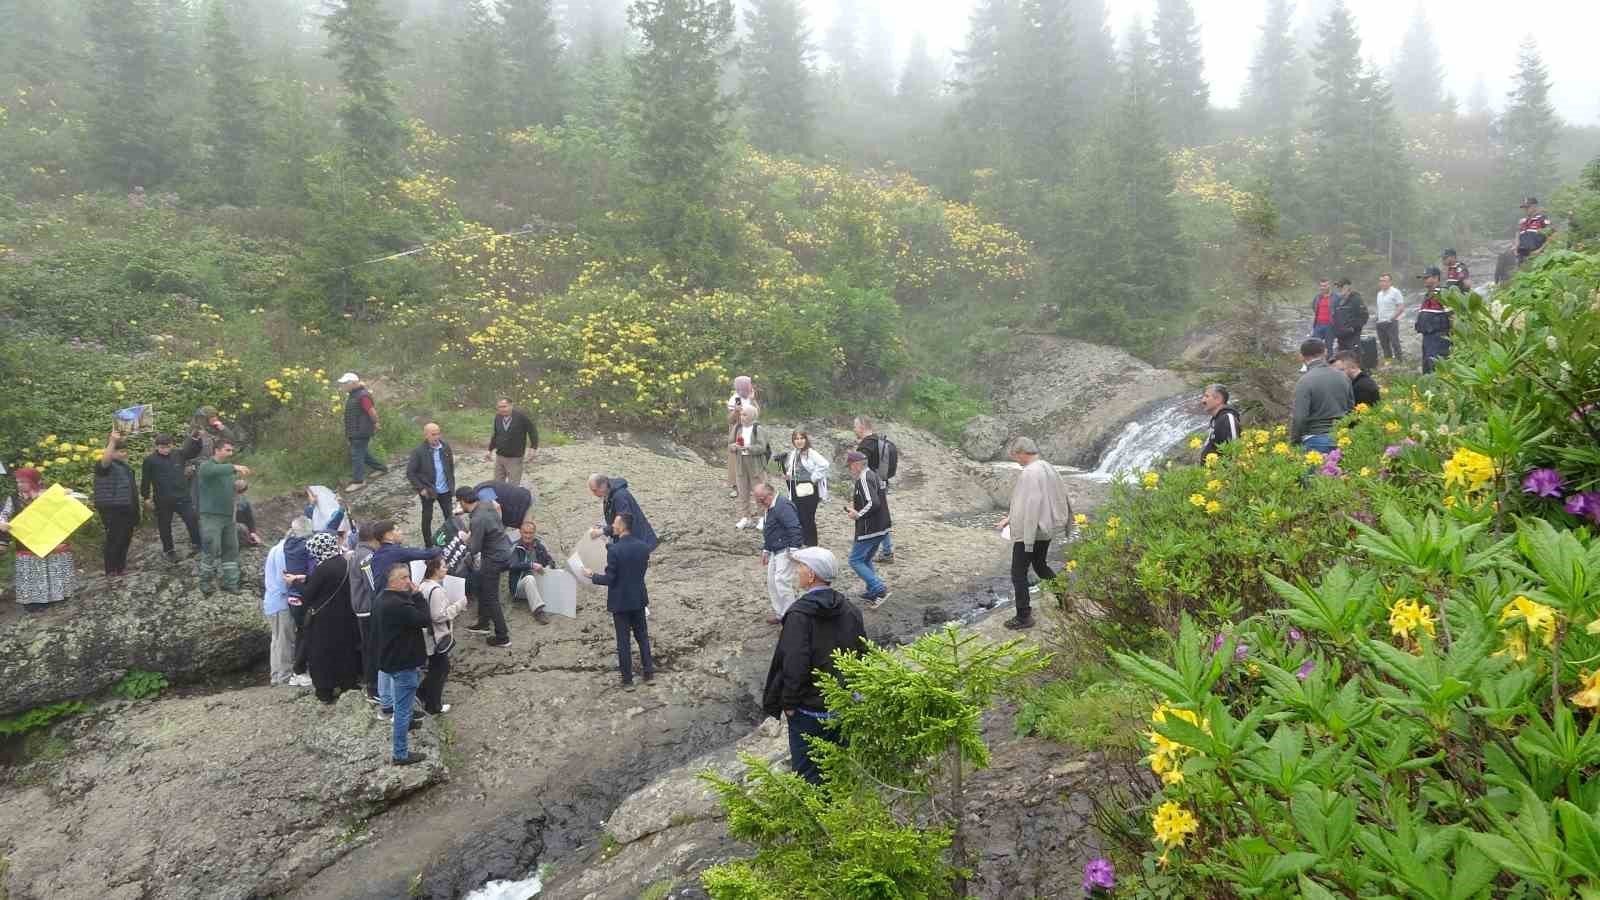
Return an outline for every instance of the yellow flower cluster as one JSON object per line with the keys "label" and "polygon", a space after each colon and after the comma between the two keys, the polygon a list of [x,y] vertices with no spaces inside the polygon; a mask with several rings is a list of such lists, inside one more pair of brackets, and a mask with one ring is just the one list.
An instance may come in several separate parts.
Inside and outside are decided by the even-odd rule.
{"label": "yellow flower cluster", "polygon": [[1413,599],[1403,598],[1394,603],[1391,607],[1388,621],[1393,635],[1409,641],[1414,640],[1414,633],[1421,630],[1431,637],[1435,636],[1435,621],[1432,608]]}
{"label": "yellow flower cluster", "polygon": [[1557,623],[1557,612],[1551,607],[1532,600],[1524,595],[1518,595],[1501,611],[1500,622],[1505,631],[1503,648],[1494,655],[1509,655],[1519,662],[1526,660],[1529,640],[1540,640],[1547,646],[1553,645]]}
{"label": "yellow flower cluster", "polygon": [[1145,473],[1142,479],[1143,486],[1147,489],[1153,489],[1159,486],[1160,480],[1160,475],[1156,472],[1152,471]]}
{"label": "yellow flower cluster", "polygon": [[[1161,777],[1165,784],[1174,784],[1183,782],[1182,763],[1185,756],[1199,752],[1188,746],[1169,739],[1152,729],[1146,735],[1152,746],[1152,752],[1146,759],[1155,774]],[[1173,707],[1163,702],[1153,710],[1150,721],[1154,724],[1164,723],[1168,715],[1184,720],[1210,734],[1209,721],[1203,720],[1193,711]]]}
{"label": "yellow flower cluster", "polygon": [[1323,464],[1324,460],[1324,456],[1319,451],[1311,450],[1304,453],[1304,461],[1311,466],[1319,466]]}
{"label": "yellow flower cluster", "polygon": [[1569,699],[1575,705],[1592,709],[1600,707],[1600,670],[1592,671],[1585,669],[1580,672],[1581,685],[1580,690],[1571,695]]}
{"label": "yellow flower cluster", "polygon": [[1182,846],[1188,836],[1198,831],[1198,822],[1194,814],[1174,801],[1168,800],[1159,807],[1152,817],[1152,826],[1156,840],[1162,844],[1164,849],[1158,861],[1164,866],[1168,860],[1168,853],[1174,847]]}
{"label": "yellow flower cluster", "polygon": [[1457,449],[1451,459],[1445,462],[1443,469],[1445,486],[1449,487],[1458,485],[1469,493],[1478,492],[1495,478],[1495,468],[1493,462],[1489,457],[1466,448],[1462,447]]}

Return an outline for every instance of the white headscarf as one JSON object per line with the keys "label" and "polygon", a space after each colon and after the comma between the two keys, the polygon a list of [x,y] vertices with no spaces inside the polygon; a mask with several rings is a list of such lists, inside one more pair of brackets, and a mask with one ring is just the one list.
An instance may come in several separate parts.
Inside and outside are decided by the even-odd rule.
{"label": "white headscarf", "polygon": [[[314,507],[312,515],[312,524],[314,529],[318,531],[326,530],[330,521],[340,508],[340,503],[336,494],[326,486],[318,485],[311,485],[308,490],[314,496]],[[339,529],[342,532],[348,530],[348,517],[344,518]]]}

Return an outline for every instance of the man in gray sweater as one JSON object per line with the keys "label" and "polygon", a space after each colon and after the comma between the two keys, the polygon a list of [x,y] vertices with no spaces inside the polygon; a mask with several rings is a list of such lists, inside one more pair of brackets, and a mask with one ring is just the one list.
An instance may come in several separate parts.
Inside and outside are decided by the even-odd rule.
{"label": "man in gray sweater", "polygon": [[1342,372],[1329,366],[1326,361],[1327,348],[1323,341],[1313,338],[1302,343],[1300,350],[1306,368],[1294,390],[1289,433],[1291,441],[1312,450],[1327,453],[1334,449],[1335,444],[1329,433],[1334,422],[1350,412],[1354,406],[1353,393],[1349,378]]}

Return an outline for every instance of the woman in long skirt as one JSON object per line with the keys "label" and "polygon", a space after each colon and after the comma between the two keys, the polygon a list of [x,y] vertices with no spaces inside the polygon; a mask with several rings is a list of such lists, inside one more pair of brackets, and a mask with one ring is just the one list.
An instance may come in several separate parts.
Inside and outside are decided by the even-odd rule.
{"label": "woman in long skirt", "polygon": [[307,664],[318,699],[324,703],[332,704],[340,691],[354,689],[360,682],[362,671],[361,644],[357,623],[350,602],[349,579],[351,575],[346,558],[339,552],[338,539],[332,532],[318,532],[307,539],[307,547],[316,566],[304,588],[304,602],[308,612],[303,638]]}
{"label": "woman in long skirt", "polygon": [[[18,541],[13,540],[15,547],[15,590],[17,601],[27,612],[43,612],[52,604],[65,600],[77,590],[77,580],[73,555],[67,543],[63,543],[40,558]],[[0,531],[10,532],[10,520],[19,514],[43,492],[41,473],[37,469],[21,468],[14,473],[18,489],[17,502],[7,501],[5,510],[0,510]]]}

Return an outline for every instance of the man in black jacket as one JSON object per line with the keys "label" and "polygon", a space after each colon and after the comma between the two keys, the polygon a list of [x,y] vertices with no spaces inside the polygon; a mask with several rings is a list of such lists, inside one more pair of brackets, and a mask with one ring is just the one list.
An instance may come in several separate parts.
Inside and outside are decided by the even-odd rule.
{"label": "man in black jacket", "polygon": [[494,480],[521,484],[525,460],[535,457],[539,446],[538,430],[525,411],[514,409],[509,398],[500,398],[496,405],[496,416],[489,450],[485,453],[485,461],[494,460]]}
{"label": "man in black jacket", "polygon": [[1219,451],[1222,445],[1238,438],[1241,432],[1241,422],[1239,413],[1229,403],[1230,397],[1228,389],[1220,384],[1211,384],[1203,391],[1202,404],[1211,419],[1211,432],[1200,452],[1202,462],[1210,455]]}
{"label": "man in black jacket", "polygon": [[872,609],[878,609],[888,597],[889,591],[877,574],[872,564],[873,557],[884,542],[892,523],[887,503],[887,495],[875,471],[868,466],[866,455],[858,451],[850,451],[847,455],[847,463],[852,476],[852,501],[845,514],[854,522],[855,538],[849,560],[850,566],[865,583],[866,592],[861,599]]}
{"label": "man in black jacket", "polygon": [[832,656],[835,650],[858,653],[867,649],[862,613],[844,595],[830,588],[838,568],[835,556],[825,548],[811,547],[793,552],[797,582],[803,594],[786,611],[763,694],[763,711],[771,717],[787,719],[792,765],[798,776],[814,784],[821,784],[821,774],[811,757],[807,738],[830,740],[827,723],[832,717],[816,684],[818,673],[840,678]]}
{"label": "man in black jacket", "polygon": [[522,522],[532,520],[532,507],[534,500],[531,490],[513,482],[499,481],[488,481],[474,485],[473,490],[480,499],[489,501],[499,507],[502,524],[507,528],[520,528]]}
{"label": "man in black jacket", "polygon": [[372,615],[380,683],[380,696],[393,707],[386,706],[379,715],[386,718],[392,713],[393,735],[392,764],[402,766],[414,764],[426,760],[424,753],[408,751],[408,733],[411,727],[414,702],[427,656],[423,630],[432,624],[431,614],[423,598],[414,592],[408,563],[397,563],[384,573],[387,588],[376,598]]}
{"label": "man in black jacket", "polygon": [[[530,518],[521,523],[519,530],[519,540],[512,545],[510,562],[508,566],[507,596],[515,598],[523,578],[556,568],[556,563],[541,540],[537,536],[537,524]],[[548,624],[548,618],[541,599],[533,611],[535,619],[539,624]]]}
{"label": "man in black jacket", "polygon": [[499,596],[500,574],[509,565],[511,558],[511,542],[507,539],[501,519],[492,502],[483,500],[473,489],[459,488],[455,497],[468,518],[468,550],[477,555],[479,603],[478,621],[466,630],[475,634],[493,634],[486,643],[495,647],[509,647],[511,642],[508,628]]}
{"label": "man in black jacket", "polygon": [[[879,481],[884,495],[891,491],[890,479],[885,471],[882,457],[885,438],[875,433],[873,422],[865,416],[856,416],[853,422],[853,429],[858,438],[858,445],[856,450],[866,456],[866,466],[879,475]],[[895,560],[892,532],[886,531],[881,544],[878,562],[885,564],[893,564]]]}
{"label": "man in black jacket", "polygon": [[630,514],[618,514],[612,523],[613,540],[607,547],[606,572],[596,573],[586,568],[581,572],[595,584],[607,586],[607,607],[613,617],[623,690],[633,691],[630,633],[638,641],[643,680],[648,684],[654,681],[654,665],[648,634],[648,596],[645,580],[651,551],[641,540],[632,534],[634,523]]}
{"label": "man in black jacket", "polygon": [[446,523],[450,521],[452,514],[451,499],[456,487],[453,454],[450,445],[442,440],[442,431],[436,423],[429,423],[423,427],[423,442],[413,449],[407,461],[406,478],[421,500],[423,541],[430,546],[434,545],[433,508],[437,503]]}
{"label": "man in black jacket", "polygon": [[164,555],[169,562],[177,562],[172,529],[172,517],[178,514],[188,531],[191,546],[190,557],[199,554],[201,540],[183,458],[173,451],[174,441],[168,434],[158,434],[155,439],[155,450],[143,460],[140,493],[145,502],[153,505]]}
{"label": "man in black jacket", "polygon": [[1360,292],[1353,288],[1349,279],[1340,279],[1338,286],[1342,290],[1342,294],[1338,294],[1333,313],[1333,322],[1338,350],[1353,350],[1359,347],[1361,333],[1369,317],[1369,313]]}
{"label": "man in black jacket", "polygon": [[1381,401],[1381,388],[1371,376],[1362,369],[1359,352],[1347,350],[1337,353],[1332,365],[1346,374],[1350,378],[1354,401],[1357,405],[1364,404],[1369,408],[1375,408]]}
{"label": "man in black jacket", "polygon": [[626,514],[632,518],[631,532],[653,552],[659,544],[659,539],[629,488],[628,480],[596,473],[590,476],[587,483],[591,494],[602,500],[602,525],[590,529],[590,537],[598,539],[601,535],[615,539],[611,524],[617,516]]}
{"label": "man in black jacket", "polygon": [[139,490],[135,473],[126,461],[128,455],[121,437],[113,432],[94,467],[93,503],[105,526],[104,569],[106,576],[122,576],[125,572],[132,533],[139,520]]}

